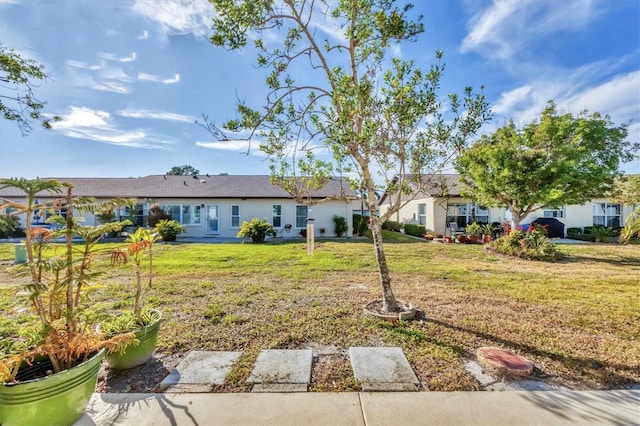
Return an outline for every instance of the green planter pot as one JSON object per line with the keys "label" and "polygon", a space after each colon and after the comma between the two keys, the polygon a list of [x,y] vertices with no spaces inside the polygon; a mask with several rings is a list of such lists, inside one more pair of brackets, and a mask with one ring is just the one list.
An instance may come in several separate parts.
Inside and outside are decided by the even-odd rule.
{"label": "green planter pot", "polygon": [[106,355],[106,359],[112,369],[122,370],[131,368],[142,364],[149,360],[152,356],[156,346],[162,315],[160,311],[156,310],[151,310],[154,314],[155,320],[151,323],[141,329],[134,332],[136,337],[139,341],[139,345],[130,344],[122,353],[116,352]]}
{"label": "green planter pot", "polygon": [[[0,422],[1,426],[20,425],[71,425],[81,417],[96,387],[98,372],[106,351],[102,349],[87,361],[72,368],[43,378],[25,381],[15,384],[0,384]],[[32,366],[24,368],[19,374],[18,378],[26,372],[42,368],[46,370],[52,368],[48,359],[41,363],[41,367]]]}

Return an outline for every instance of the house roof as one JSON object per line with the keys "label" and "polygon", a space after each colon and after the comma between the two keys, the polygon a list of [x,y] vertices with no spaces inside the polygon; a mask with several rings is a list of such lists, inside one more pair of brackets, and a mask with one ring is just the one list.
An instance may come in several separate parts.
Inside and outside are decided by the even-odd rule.
{"label": "house roof", "polygon": [[[137,178],[42,178],[46,179],[54,179],[74,185],[74,195],[101,198],[213,198],[293,198],[281,188],[271,183],[270,176],[266,175],[210,175],[186,176],[164,175],[151,175]],[[355,197],[355,193],[351,189],[349,183],[339,178],[333,178],[321,189],[309,196],[314,199],[331,197],[336,198]],[[13,188],[2,188],[0,192],[0,196],[7,198],[24,196],[20,190]],[[43,193],[42,198],[49,194]]]}
{"label": "house roof", "polygon": [[[460,174],[424,174],[419,176],[415,175],[407,176],[411,190],[410,194],[402,194],[402,200],[413,199],[418,199],[432,197],[455,197],[460,196]],[[377,204],[381,205],[385,203],[391,194],[385,192]],[[397,181],[397,176],[393,181]]]}

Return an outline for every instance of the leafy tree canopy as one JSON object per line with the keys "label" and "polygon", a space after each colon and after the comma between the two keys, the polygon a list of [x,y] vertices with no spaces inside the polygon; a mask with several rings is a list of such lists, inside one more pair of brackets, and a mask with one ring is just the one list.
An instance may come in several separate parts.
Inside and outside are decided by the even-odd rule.
{"label": "leafy tree canopy", "polygon": [[466,88],[462,97],[452,94],[442,99],[439,92],[444,66],[441,62],[442,52],[435,52],[435,65],[422,70],[412,61],[390,56],[392,46],[403,41],[415,41],[424,28],[420,17],[411,18],[412,4],[397,5],[394,0],[342,0],[333,2],[292,0],[210,0],[216,10],[211,41],[216,46],[234,50],[244,49],[251,38],[257,51],[257,65],[269,70],[265,83],[268,90],[264,107],[256,109],[243,103],[238,104],[238,117],[223,125],[227,130],[248,132],[261,137],[260,149],[269,157],[272,180],[298,199],[301,191],[309,191],[322,186],[336,173],[352,177],[353,187],[366,194],[383,295],[383,311],[392,311],[398,308],[393,295],[381,237],[381,224],[410,200],[399,196],[384,215],[377,215],[376,190],[408,194],[417,183],[419,189],[425,182],[421,179],[426,170],[436,171],[444,166],[488,118],[489,112],[484,96]]}
{"label": "leafy tree canopy", "polygon": [[516,225],[531,212],[548,207],[559,207],[566,204],[580,204],[605,195],[612,190],[620,173],[619,168],[620,163],[630,160],[635,147],[625,140],[627,136],[627,125],[614,126],[609,117],[596,113],[590,114],[585,110],[577,116],[559,113],[554,103],[550,101],[538,119],[520,129],[511,121],[488,136],[484,136],[470,148],[462,153],[457,160],[456,167],[463,181],[463,192],[471,196],[479,203],[489,206],[507,206]]}
{"label": "leafy tree canopy", "polygon": [[56,116],[46,119],[43,115],[44,103],[35,96],[33,88],[34,81],[45,80],[49,77],[45,74],[44,67],[32,59],[24,59],[12,49],[0,43],[0,113],[5,120],[15,121],[23,135],[30,133],[32,120],[40,121],[44,128],[51,128],[51,121],[59,121],[60,117]]}
{"label": "leafy tree canopy", "polygon": [[635,175],[625,175],[621,177],[615,189],[614,196],[620,203],[629,204],[640,204],[640,173]]}
{"label": "leafy tree canopy", "polygon": [[190,165],[184,165],[180,166],[174,166],[165,174],[170,175],[193,176],[200,174],[200,170],[196,169]]}

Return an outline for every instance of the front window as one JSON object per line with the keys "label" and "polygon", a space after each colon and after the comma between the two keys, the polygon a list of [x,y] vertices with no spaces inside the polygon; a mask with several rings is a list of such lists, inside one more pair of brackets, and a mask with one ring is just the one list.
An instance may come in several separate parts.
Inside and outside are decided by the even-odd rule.
{"label": "front window", "polygon": [[231,227],[235,228],[240,227],[240,206],[238,205],[232,205],[231,208]]}
{"label": "front window", "polygon": [[282,206],[280,205],[273,205],[272,210],[272,225],[274,228],[278,228],[282,226]]}
{"label": "front window", "polygon": [[171,214],[172,219],[183,225],[196,225],[201,223],[201,205],[187,204],[172,205],[164,204],[160,206],[164,211]]}
{"label": "front window", "polygon": [[559,207],[561,208],[546,208],[544,211],[544,217],[547,218],[563,218],[565,217],[564,212],[564,207]]}
{"label": "front window", "polygon": [[593,205],[593,225],[595,226],[599,225],[616,228],[620,227],[621,221],[621,214],[622,208],[621,204],[607,203],[597,203]]}
{"label": "front window", "polygon": [[468,225],[474,222],[481,224],[485,224],[489,223],[489,208],[487,207],[471,203],[454,203],[448,205],[447,223],[456,223],[459,228],[464,229]]}
{"label": "front window", "polygon": [[145,226],[145,206],[142,204],[138,204],[133,207],[123,207],[120,212],[120,220],[126,219],[132,222],[132,226],[139,227]]}
{"label": "front window", "polygon": [[424,225],[426,224],[426,204],[424,203],[420,203],[422,204],[418,204],[418,220],[419,224]]}
{"label": "front window", "polygon": [[301,205],[297,205],[299,206],[296,206],[296,227],[301,228],[302,228],[306,227],[308,216],[308,206]]}

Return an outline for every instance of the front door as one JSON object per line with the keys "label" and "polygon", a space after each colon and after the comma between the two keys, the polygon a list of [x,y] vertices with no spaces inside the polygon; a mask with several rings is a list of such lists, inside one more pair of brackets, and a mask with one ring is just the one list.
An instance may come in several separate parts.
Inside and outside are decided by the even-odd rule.
{"label": "front door", "polygon": [[218,205],[206,205],[206,225],[205,234],[219,234],[219,210]]}

